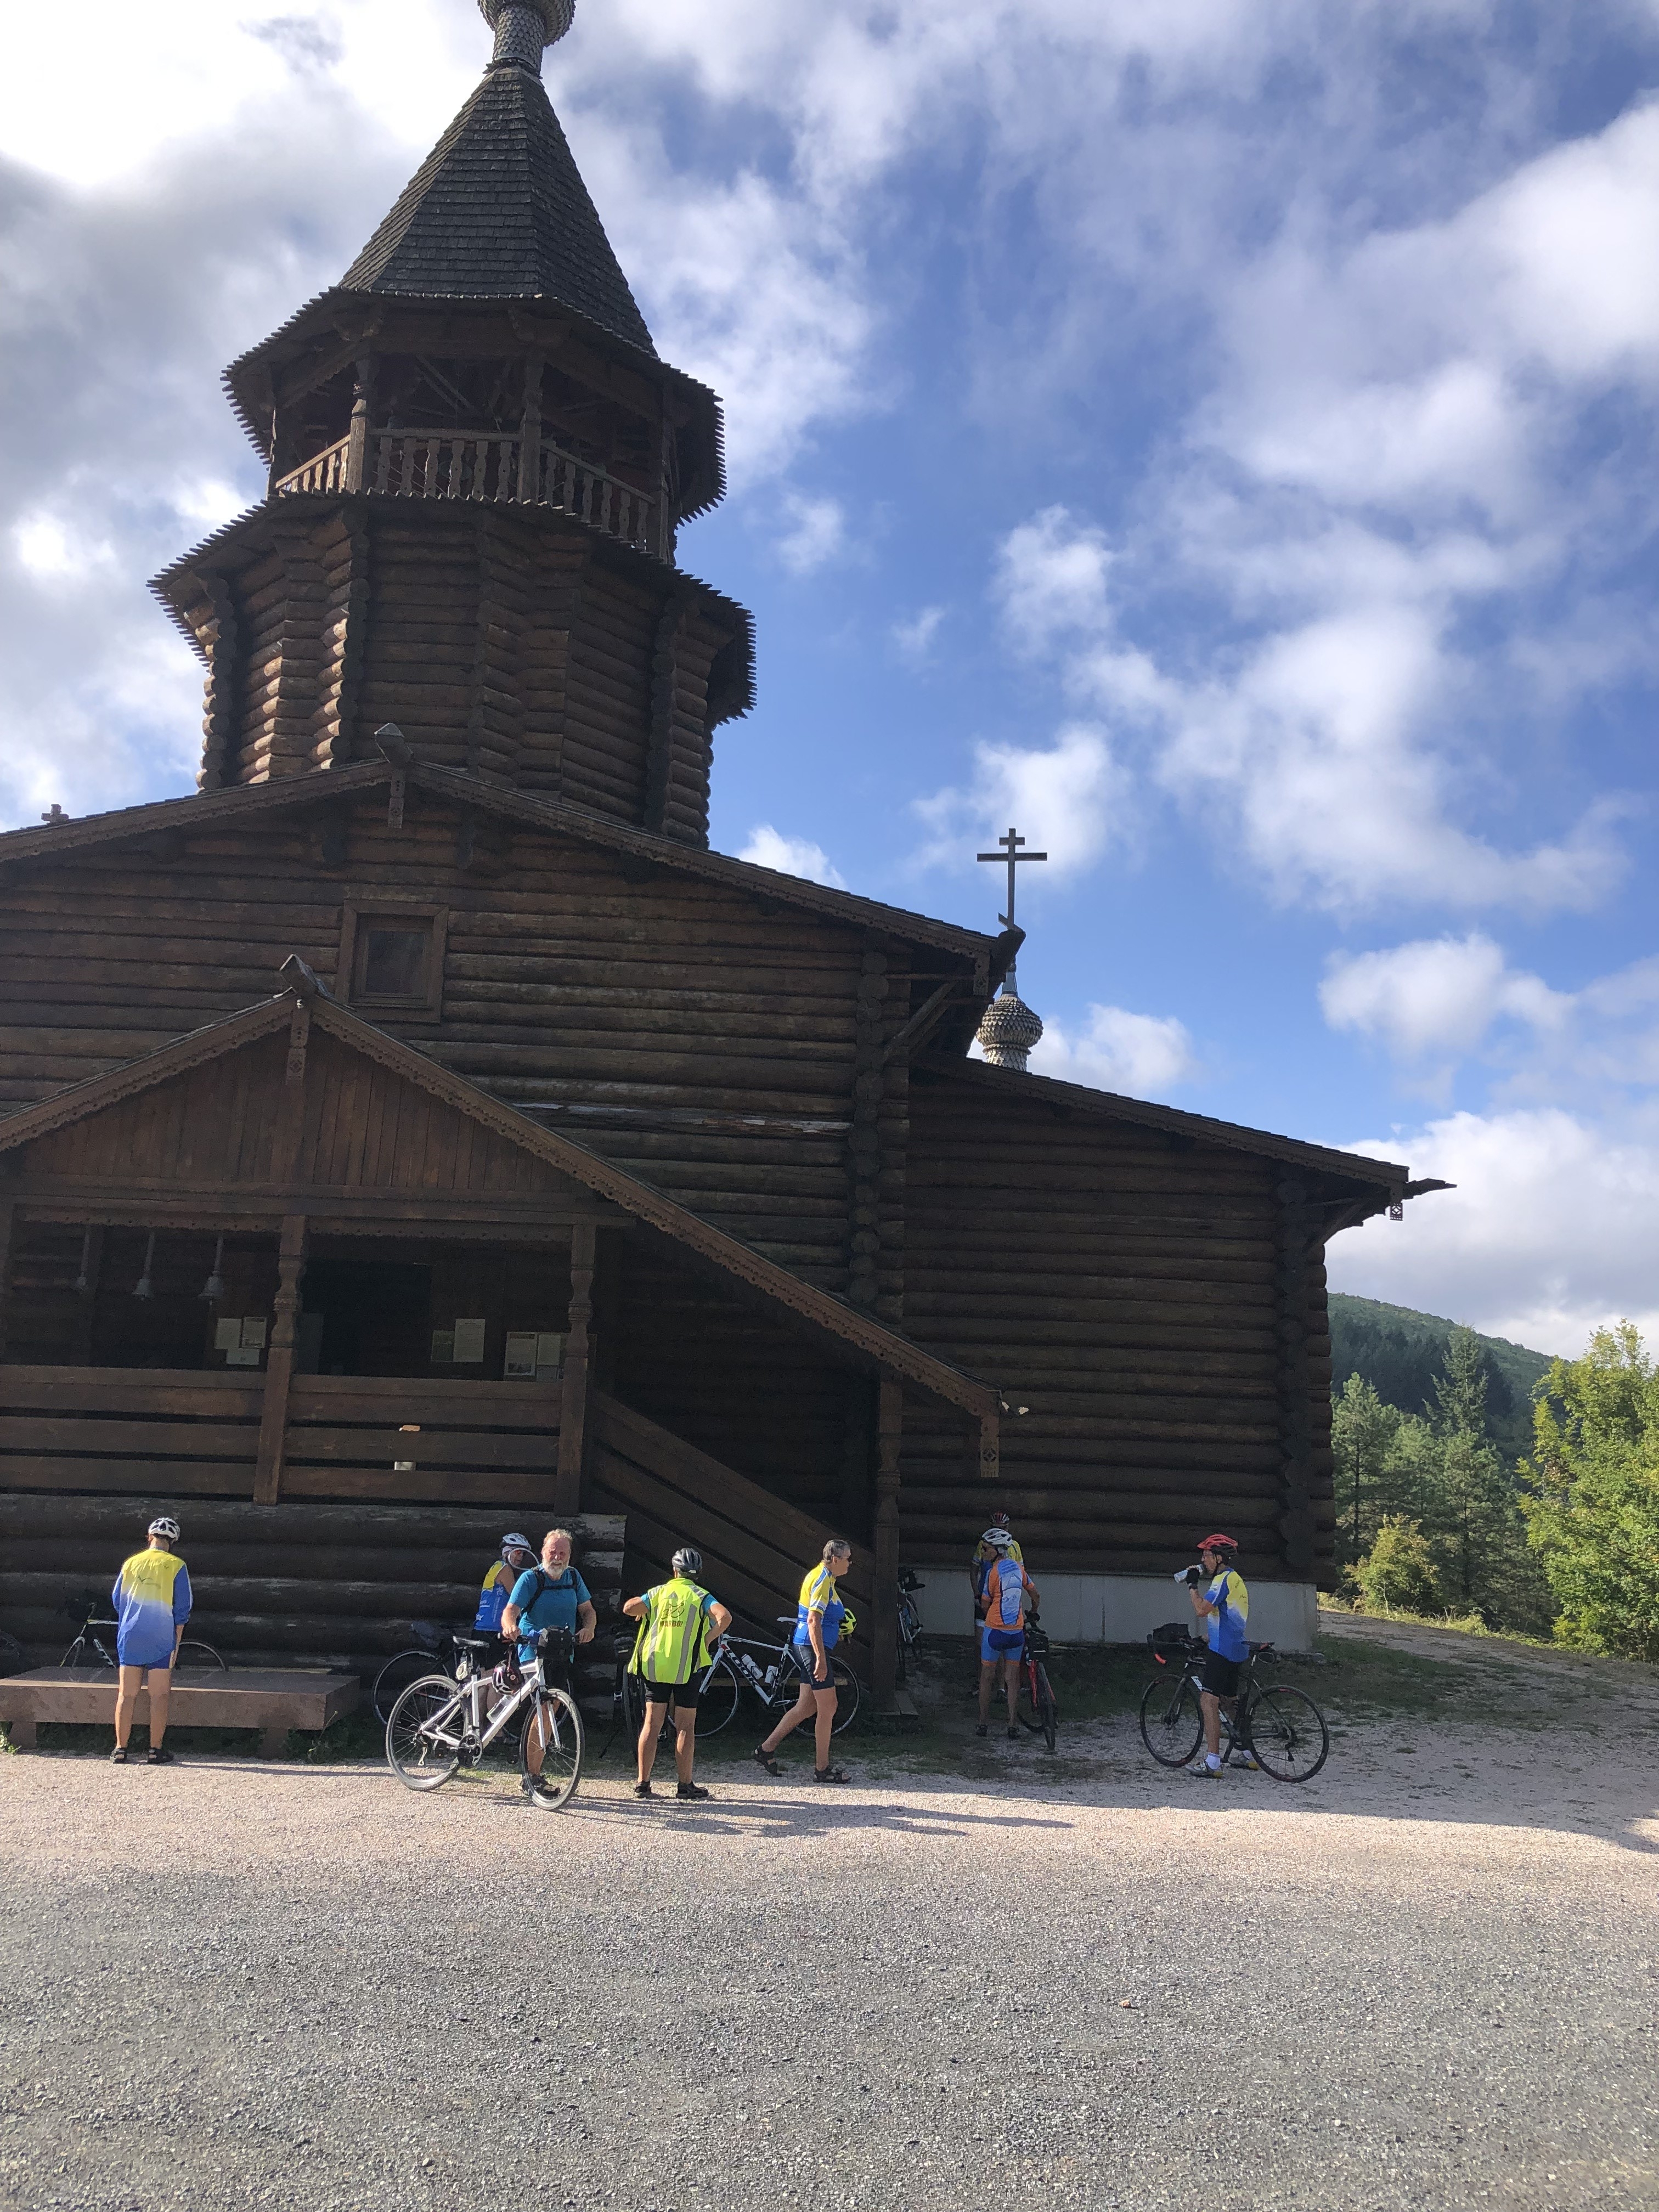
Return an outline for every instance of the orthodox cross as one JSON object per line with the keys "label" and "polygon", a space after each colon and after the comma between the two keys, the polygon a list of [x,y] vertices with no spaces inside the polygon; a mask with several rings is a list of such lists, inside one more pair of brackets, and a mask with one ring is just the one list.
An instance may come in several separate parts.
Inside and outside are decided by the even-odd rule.
{"label": "orthodox cross", "polygon": [[1006,928],[1014,927],[1016,872],[1018,865],[1046,861],[1048,856],[1043,852],[1028,852],[1020,850],[1027,842],[1011,826],[1006,836],[997,841],[1000,850],[977,854],[978,862],[1006,863],[1008,878],[1006,913],[998,917]]}
{"label": "orthodox cross", "polygon": [[54,800],[49,812],[42,815],[40,820],[50,826],[66,822],[69,818],[58,803]]}

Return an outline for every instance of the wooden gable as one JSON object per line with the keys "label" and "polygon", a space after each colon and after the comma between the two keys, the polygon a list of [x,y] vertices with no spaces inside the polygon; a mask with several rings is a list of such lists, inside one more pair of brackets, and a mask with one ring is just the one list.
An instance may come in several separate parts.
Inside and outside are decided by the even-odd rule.
{"label": "wooden gable", "polygon": [[316,1030],[307,1042],[298,1107],[289,1089],[290,1030],[286,1017],[278,1026],[39,1136],[27,1149],[20,1176],[32,1208],[52,1199],[134,1202],[153,1217],[172,1197],[195,1205],[206,1199],[239,1200],[256,1212],[273,1213],[295,1204],[371,1203],[381,1217],[415,1218],[459,1212],[466,1218],[556,1219],[604,1211],[591,1194],[547,1161],[342,1037]]}

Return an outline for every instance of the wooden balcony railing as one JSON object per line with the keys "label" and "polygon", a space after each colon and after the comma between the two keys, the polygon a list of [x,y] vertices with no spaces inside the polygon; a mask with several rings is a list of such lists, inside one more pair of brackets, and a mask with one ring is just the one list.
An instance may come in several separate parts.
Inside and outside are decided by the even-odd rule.
{"label": "wooden balcony railing", "polygon": [[666,557],[662,505],[602,468],[571,454],[550,440],[543,440],[525,469],[519,435],[491,430],[369,431],[359,459],[349,434],[275,481],[276,495],[324,494],[364,490],[386,495],[495,502],[523,501],[555,507],[627,544]]}

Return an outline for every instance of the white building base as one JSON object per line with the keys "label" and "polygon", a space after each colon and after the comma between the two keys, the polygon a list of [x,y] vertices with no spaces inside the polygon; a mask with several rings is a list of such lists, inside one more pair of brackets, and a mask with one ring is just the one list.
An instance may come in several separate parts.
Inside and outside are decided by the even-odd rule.
{"label": "white building base", "polygon": [[[1042,1626],[1057,1643],[1127,1643],[1142,1641],[1154,1628],[1170,1621],[1193,1621],[1186,1591],[1167,1577],[1032,1572],[1040,1591]],[[1285,1650],[1309,1650],[1314,1646],[1317,1617],[1316,1589],[1313,1584],[1250,1579],[1249,1632],[1251,1641],[1273,1642]],[[967,1567],[957,1563],[949,1566],[916,1565],[925,1587],[915,1598],[926,1630],[969,1637],[974,1628],[971,1584]]]}

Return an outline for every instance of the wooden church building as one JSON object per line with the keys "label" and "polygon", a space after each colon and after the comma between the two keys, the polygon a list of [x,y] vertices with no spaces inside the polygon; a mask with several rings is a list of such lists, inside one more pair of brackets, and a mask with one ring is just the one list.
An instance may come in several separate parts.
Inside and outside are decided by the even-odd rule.
{"label": "wooden church building", "polygon": [[1334,1526],[1323,1251],[1329,1236],[1410,1195],[1407,1170],[985,1064],[968,1054],[1018,945],[713,854],[707,836],[716,731],[752,702],[750,617],[679,564],[681,530],[723,495],[720,403],[657,354],[541,83],[543,49],[569,26],[573,0],[480,0],[495,47],[480,85],[343,278],[227,372],[230,402],[270,469],[264,500],[173,563],[153,587],[205,665],[204,746],[196,794],[0,836],[0,1620],[43,1659],[68,1640],[64,1600],[99,1586],[163,1505],[183,1521],[203,1632],[237,1658],[371,1661],[418,1618],[462,1618],[503,1528],[620,1513],[635,1587],[689,1539],[739,1615],[769,1626],[832,1527],[853,1537],[864,1671],[890,1686],[897,1568],[940,1568],[929,1625],[967,1626],[963,1565],[992,1508],[1010,1511],[1061,1637],[1134,1635],[1170,1612],[1169,1575],[1212,1525],[1237,1533],[1262,1620],[1305,1630]]}

